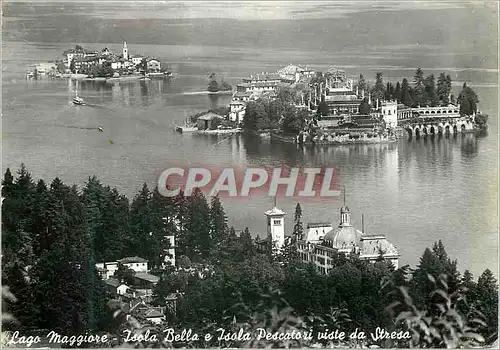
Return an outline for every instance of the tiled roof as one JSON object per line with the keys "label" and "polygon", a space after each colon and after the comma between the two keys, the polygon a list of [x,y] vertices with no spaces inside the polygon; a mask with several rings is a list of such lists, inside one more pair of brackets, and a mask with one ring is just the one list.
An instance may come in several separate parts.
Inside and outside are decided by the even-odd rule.
{"label": "tiled roof", "polygon": [[281,215],[285,215],[286,213],[283,211],[275,207],[273,209],[266,211],[266,213],[265,214],[269,216]]}
{"label": "tiled roof", "polygon": [[145,312],[145,317],[147,318],[151,318],[162,317],[165,315],[158,310],[156,309],[151,309]]}
{"label": "tiled roof", "polygon": [[308,230],[306,234],[305,240],[308,242],[315,242],[319,241],[324,238],[326,233],[332,230],[332,225],[328,223],[324,223],[326,224],[322,224],[322,226],[308,227]]}
{"label": "tiled roof", "polygon": [[117,261],[123,264],[124,263],[146,263],[147,261],[147,260],[137,256],[133,256],[135,257],[127,257],[119,260]]}
{"label": "tiled roof", "polygon": [[223,117],[219,115],[212,112],[210,112],[208,113],[198,117],[197,119],[200,120],[207,120],[218,119],[222,119]]}
{"label": "tiled roof", "polygon": [[385,236],[381,235],[376,235],[378,236],[373,236],[373,239],[366,240],[364,239],[362,240],[361,249],[361,255],[378,255],[380,250],[386,254],[397,255],[399,254],[396,248],[387,240]]}
{"label": "tiled roof", "polygon": [[322,227],[331,226],[331,223],[325,222],[321,222],[317,223],[308,223],[307,226],[308,230],[310,228],[315,228]]}
{"label": "tiled roof", "polygon": [[243,79],[245,80],[278,80],[280,79],[280,75],[276,73],[265,73],[261,74],[251,75],[250,77],[246,78]]}
{"label": "tiled roof", "polygon": [[325,241],[331,241],[334,247],[341,249],[351,248],[354,246],[359,246],[360,240],[360,232],[355,229],[354,227],[350,226],[339,227],[334,229],[330,231],[325,234]]}
{"label": "tiled roof", "polygon": [[235,100],[232,101],[228,104],[233,105],[246,105],[244,102],[240,101],[233,101]]}
{"label": "tiled roof", "polygon": [[271,81],[260,81],[262,82],[250,83],[248,84],[251,86],[257,87],[264,86],[276,86],[280,84],[279,82]]}
{"label": "tiled roof", "polygon": [[148,273],[142,272],[136,272],[134,276],[136,278],[143,280],[145,280],[152,283],[158,283],[160,279],[159,277]]}
{"label": "tiled roof", "polygon": [[113,278],[110,278],[104,281],[105,283],[106,284],[116,288],[120,285],[120,283],[117,279]]}
{"label": "tiled roof", "polygon": [[249,97],[254,94],[253,93],[252,91],[248,91],[244,92],[237,92],[232,96],[239,97]]}

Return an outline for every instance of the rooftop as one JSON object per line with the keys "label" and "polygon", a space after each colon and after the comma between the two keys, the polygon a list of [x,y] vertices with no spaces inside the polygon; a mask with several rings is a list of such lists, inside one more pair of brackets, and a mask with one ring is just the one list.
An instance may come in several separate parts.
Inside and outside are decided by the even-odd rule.
{"label": "rooftop", "polygon": [[115,278],[110,277],[110,278],[104,281],[106,285],[107,284],[108,285],[116,288],[117,287],[120,285],[120,282]]}
{"label": "rooftop", "polygon": [[151,318],[162,317],[165,315],[158,310],[156,309],[151,309],[145,312],[145,317],[147,318]]}
{"label": "rooftop", "polygon": [[147,281],[153,283],[158,283],[160,279],[159,277],[148,273],[142,272],[136,272],[134,276],[136,278]]}
{"label": "rooftop", "polygon": [[246,105],[244,102],[240,101],[233,101],[235,100],[232,101],[228,104],[233,105]]}
{"label": "rooftop", "polygon": [[280,75],[276,73],[260,73],[262,74],[251,75],[250,77],[246,78],[243,79],[245,80],[278,80],[280,79]]}
{"label": "rooftop", "polygon": [[308,223],[307,225],[307,229],[314,228],[318,228],[331,226],[331,223],[325,222],[319,222],[317,223]]}
{"label": "rooftop", "polygon": [[274,208],[265,212],[265,213],[267,216],[271,216],[286,215],[286,213],[285,212],[281,210],[276,207],[274,207]]}
{"label": "rooftop", "polygon": [[217,114],[212,112],[208,112],[208,113],[202,115],[197,118],[199,120],[209,120],[218,119],[222,119],[223,117]]}
{"label": "rooftop", "polygon": [[118,262],[123,264],[126,263],[147,263],[147,260],[137,256],[133,256],[135,257],[126,257],[122,259],[119,259]]}

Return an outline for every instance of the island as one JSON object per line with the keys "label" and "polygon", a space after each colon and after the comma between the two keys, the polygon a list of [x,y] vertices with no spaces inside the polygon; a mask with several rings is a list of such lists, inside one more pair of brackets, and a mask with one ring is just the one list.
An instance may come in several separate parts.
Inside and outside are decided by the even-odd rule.
{"label": "island", "polygon": [[225,94],[232,93],[232,86],[226,82],[222,79],[219,79],[215,73],[211,73],[209,77],[209,83],[207,89],[207,90],[209,94]]}
{"label": "island", "polygon": [[332,67],[323,72],[291,64],[275,72],[264,72],[244,78],[242,83],[238,84],[232,100],[229,104],[230,111],[227,118],[242,126],[243,131],[267,138],[307,145],[325,145],[394,142],[405,136],[417,139],[421,137],[455,137],[460,134],[471,133],[484,133],[487,129],[488,116],[482,113],[478,108],[479,98],[474,90],[465,83],[457,97],[452,94],[452,83],[450,75],[443,72],[436,77],[432,74],[425,76],[423,70],[418,67],[413,78],[413,84],[406,78],[396,82],[391,81],[385,82],[381,72],[376,73],[374,86],[369,86],[362,74],[357,77],[349,76],[346,71]]}
{"label": "island", "polygon": [[48,66],[47,64],[39,64],[25,74],[28,79],[37,79],[39,75],[47,74],[51,77],[62,77],[81,80],[100,80],[104,81],[135,80],[145,80],[157,78],[168,78],[172,76],[172,72],[161,64],[160,59],[139,54],[130,54],[126,41],[124,42],[121,53],[115,53],[105,47],[101,50],[88,50],[77,44],[74,48],[62,52],[65,60],[56,61]]}

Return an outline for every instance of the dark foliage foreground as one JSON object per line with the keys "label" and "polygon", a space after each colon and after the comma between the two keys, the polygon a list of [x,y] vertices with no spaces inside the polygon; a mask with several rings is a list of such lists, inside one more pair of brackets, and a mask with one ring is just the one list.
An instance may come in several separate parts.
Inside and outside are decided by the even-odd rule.
{"label": "dark foliage foreground", "polygon": [[[14,179],[9,169],[4,175],[2,192],[2,284],[10,289],[3,289],[3,314],[3,330],[27,333],[42,329],[55,330],[63,334],[104,333],[123,336],[125,330],[137,333],[162,334],[156,342],[132,341],[125,346],[214,347],[292,347],[313,346],[356,347],[372,345],[387,347],[466,347],[491,344],[497,339],[498,317],[498,285],[491,271],[487,270],[475,281],[469,271],[459,274],[456,262],[449,258],[441,241],[425,251],[415,269],[404,266],[396,270],[382,259],[372,264],[341,255],[336,256],[329,275],[320,275],[314,266],[300,262],[293,244],[286,245],[284,254],[275,259],[259,253],[248,229],[238,235],[227,224],[222,204],[216,196],[208,202],[199,190],[189,197],[165,198],[145,186],[130,204],[125,196],[91,177],[83,189],[67,186],[57,178],[48,186],[41,180],[35,183],[23,166]],[[160,326],[149,325],[120,304],[109,299],[94,264],[135,255],[149,259],[151,270],[161,278],[154,292],[154,304],[165,307],[168,294],[179,292],[176,313],[167,311],[167,323]],[[166,248],[165,234],[176,234],[178,250],[178,269],[161,267]],[[169,327],[179,334],[186,328],[199,335],[199,339],[162,342]],[[256,336],[264,330],[268,332],[312,334],[298,339],[260,339]],[[408,339],[373,339],[369,334],[380,334],[380,329],[409,334]],[[293,234],[302,233],[301,208],[297,205]],[[318,338],[318,334],[336,334],[346,332],[343,339]],[[365,332],[366,338],[349,339],[354,332]],[[251,334],[250,339],[237,336],[238,332]],[[205,340],[205,333],[213,334],[213,338]],[[219,340],[220,328],[227,331]]]}

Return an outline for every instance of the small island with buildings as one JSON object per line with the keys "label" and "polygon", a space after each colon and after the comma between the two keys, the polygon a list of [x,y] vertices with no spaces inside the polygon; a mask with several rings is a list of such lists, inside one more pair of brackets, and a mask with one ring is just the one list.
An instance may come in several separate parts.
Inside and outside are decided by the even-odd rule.
{"label": "small island with buildings", "polygon": [[52,78],[67,78],[83,80],[109,81],[160,78],[167,78],[172,76],[172,72],[164,67],[162,67],[160,60],[154,57],[148,57],[143,55],[130,53],[126,42],[124,41],[121,54],[114,53],[107,48],[100,50],[88,50],[79,45],[72,49],[67,50],[63,54],[65,60],[57,61],[50,63],[41,63],[35,66],[26,75],[28,79],[36,79],[40,75],[47,75]]}

